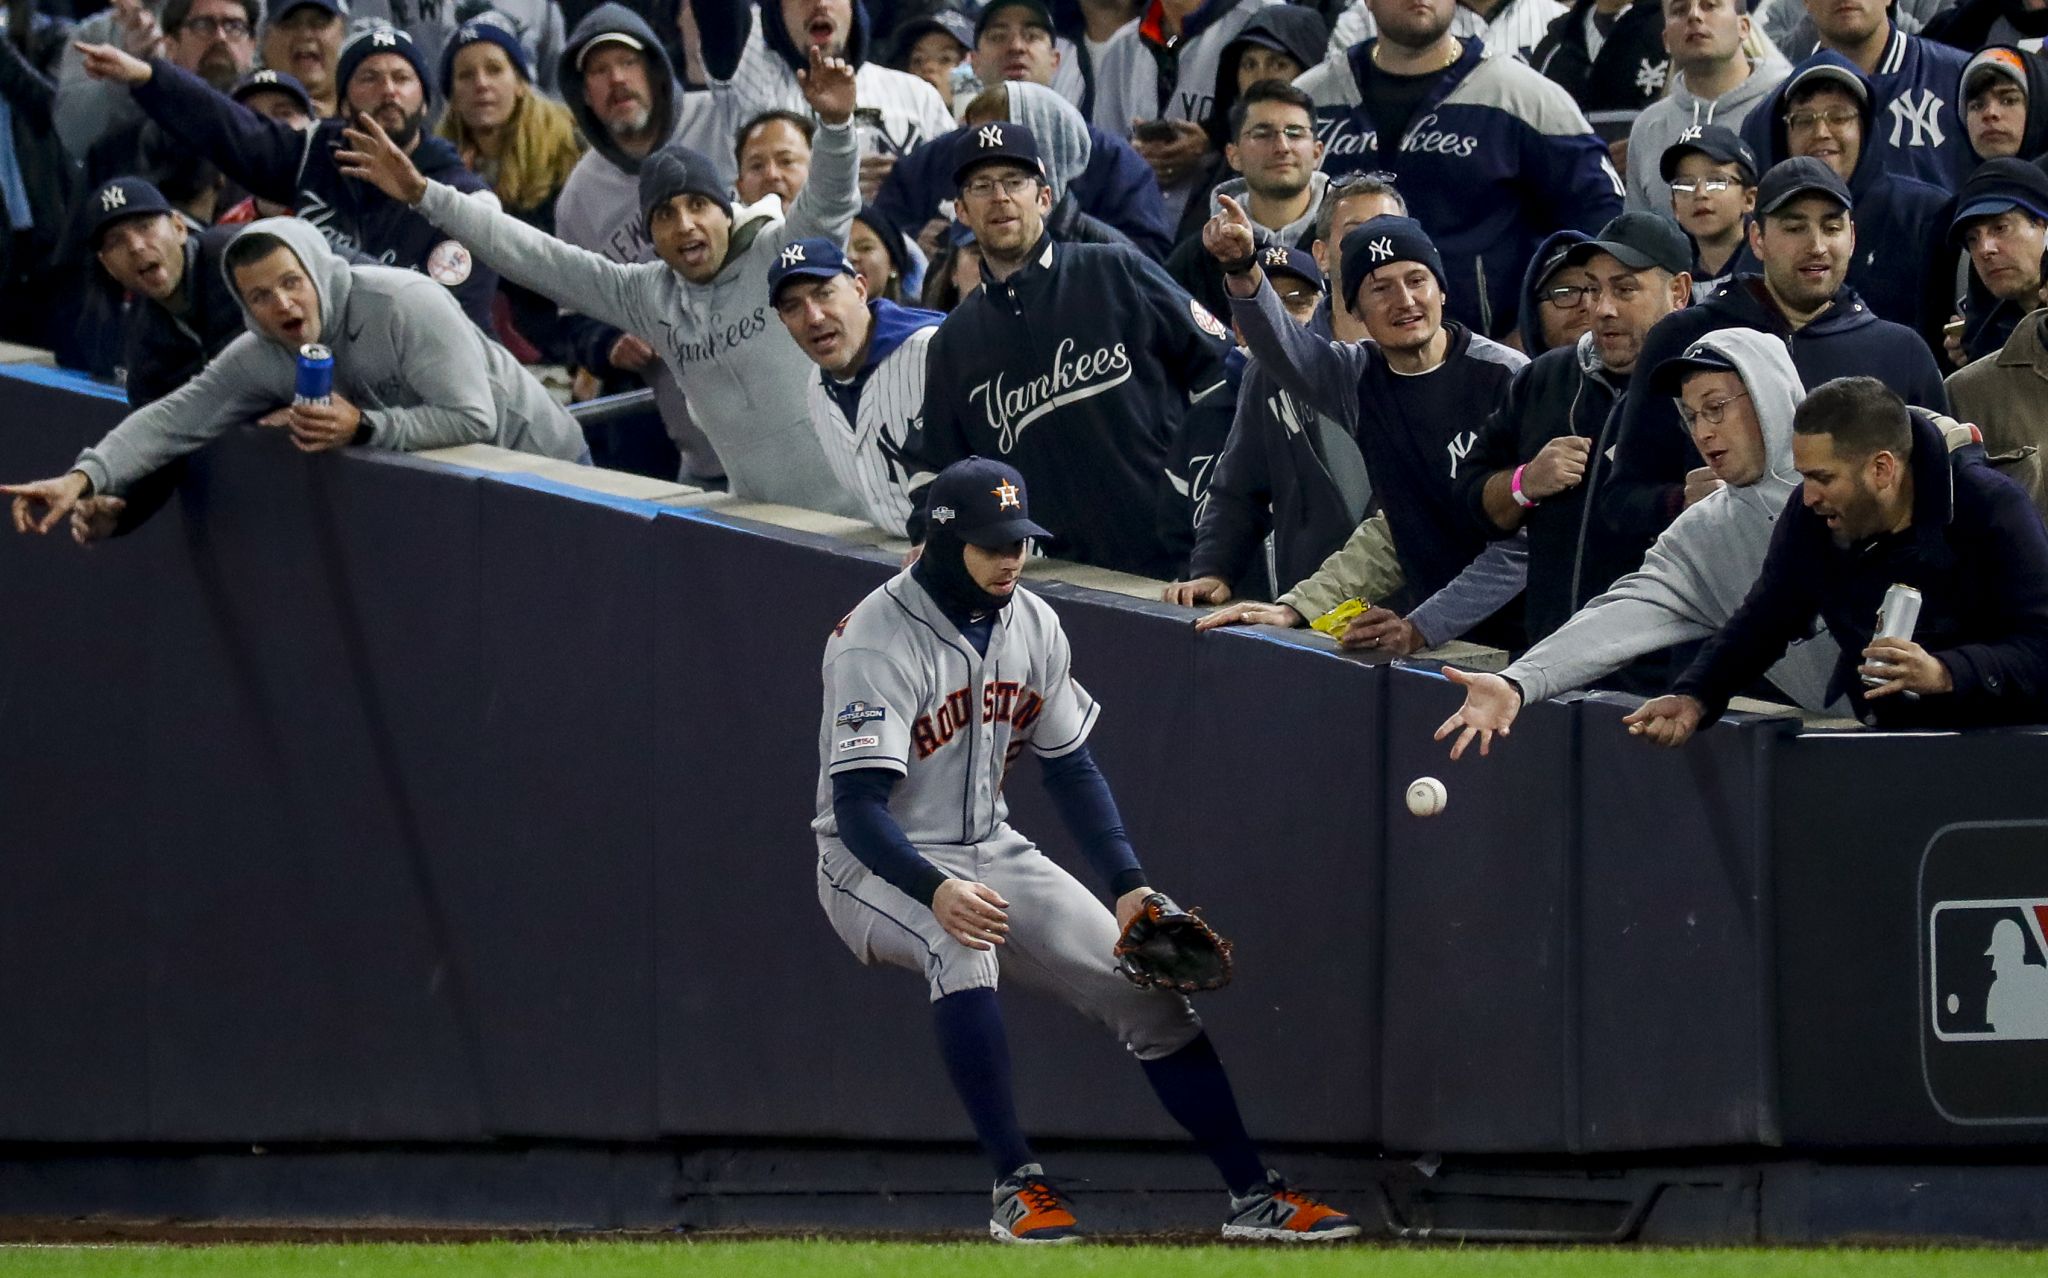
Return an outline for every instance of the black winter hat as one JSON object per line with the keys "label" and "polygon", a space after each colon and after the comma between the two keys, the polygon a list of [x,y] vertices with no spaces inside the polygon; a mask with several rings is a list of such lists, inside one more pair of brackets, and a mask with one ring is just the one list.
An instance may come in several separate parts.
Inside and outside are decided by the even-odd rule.
{"label": "black winter hat", "polygon": [[708,157],[699,152],[679,144],[670,144],[651,154],[641,165],[638,176],[638,193],[644,226],[648,223],[653,209],[678,195],[694,194],[710,200],[731,217],[732,207],[724,185],[718,180],[716,168]]}
{"label": "black winter hat", "polygon": [[1419,223],[1412,218],[1381,214],[1354,228],[1342,240],[1340,258],[1343,297],[1347,305],[1355,305],[1357,291],[1367,276],[1379,267],[1393,262],[1414,261],[1428,268],[1442,289],[1448,291],[1447,280],[1438,249]]}

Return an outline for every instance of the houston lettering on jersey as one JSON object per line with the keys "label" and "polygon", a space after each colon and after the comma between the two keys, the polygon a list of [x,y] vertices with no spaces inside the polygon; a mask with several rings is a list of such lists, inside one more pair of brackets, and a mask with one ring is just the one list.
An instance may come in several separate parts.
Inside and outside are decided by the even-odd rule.
{"label": "houston lettering on jersey", "polygon": [[[964,688],[947,694],[934,712],[920,716],[912,726],[912,742],[919,759],[927,758],[951,742],[959,731],[975,722],[972,690]],[[1042,694],[1015,681],[988,681],[983,687],[979,720],[980,724],[1009,723],[1017,734],[1025,733],[1041,714],[1044,706]]]}
{"label": "houston lettering on jersey", "polygon": [[1101,394],[1130,379],[1132,366],[1124,343],[1100,347],[1088,354],[1074,356],[1075,341],[1064,338],[1055,349],[1052,370],[1013,387],[1006,385],[1003,373],[970,389],[969,398],[981,400],[988,425],[998,433],[998,450],[1008,455],[1025,429],[1037,419],[1056,408]]}

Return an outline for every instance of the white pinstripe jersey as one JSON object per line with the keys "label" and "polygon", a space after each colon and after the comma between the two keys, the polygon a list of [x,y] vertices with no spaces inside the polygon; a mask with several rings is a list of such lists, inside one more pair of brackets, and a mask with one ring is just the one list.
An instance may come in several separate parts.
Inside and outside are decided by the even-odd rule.
{"label": "white pinstripe jersey", "polygon": [[[862,154],[901,155],[952,130],[956,125],[943,98],[927,81],[870,60],[856,68],[856,124],[860,133]],[[722,164],[732,158],[731,140],[744,123],[765,111],[777,109],[812,115],[793,71],[768,45],[761,30],[761,10],[750,4],[746,7],[752,23],[740,59],[729,81],[712,80],[710,88],[725,145],[713,155]]]}
{"label": "white pinstripe jersey", "polygon": [[855,421],[849,422],[837,399],[825,388],[830,374],[820,368],[808,391],[809,413],[834,474],[844,488],[854,495],[871,523],[894,535],[905,535],[913,506],[908,492],[933,478],[929,473],[914,477],[902,450],[912,433],[921,429],[927,348],[938,327],[935,323],[911,334],[874,368],[861,388]]}
{"label": "white pinstripe jersey", "polygon": [[921,846],[975,843],[991,839],[1008,818],[1002,790],[1008,769],[1027,745],[1042,758],[1061,757],[1081,747],[1094,727],[1099,707],[1072,675],[1070,646],[1053,609],[1021,585],[995,619],[985,655],[977,651],[906,569],[867,596],[836,628],[826,642],[815,832],[836,837],[831,777],[848,769],[879,768],[904,774],[888,805],[910,842]]}

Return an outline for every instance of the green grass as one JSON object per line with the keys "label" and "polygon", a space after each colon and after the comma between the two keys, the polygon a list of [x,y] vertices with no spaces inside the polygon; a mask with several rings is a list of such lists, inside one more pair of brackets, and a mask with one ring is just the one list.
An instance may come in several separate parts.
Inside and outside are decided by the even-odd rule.
{"label": "green grass", "polygon": [[1351,1246],[1311,1252],[1241,1247],[1074,1247],[1024,1251],[979,1243],[937,1244],[774,1240],[754,1242],[699,1242],[245,1245],[0,1248],[0,1274],[90,1278],[112,1275],[188,1275],[218,1278],[297,1278],[301,1275],[374,1275],[378,1278],[463,1278],[505,1275],[541,1278],[696,1278],[701,1275],[776,1278],[1001,1278],[1057,1274],[1058,1278],[1114,1278],[1236,1275],[1311,1278],[1338,1274],[1393,1278],[1804,1278],[1820,1275],[1871,1275],[1880,1278],[1977,1278],[1981,1275],[2048,1274],[2048,1253],[1988,1250],[1534,1250],[1483,1248]]}

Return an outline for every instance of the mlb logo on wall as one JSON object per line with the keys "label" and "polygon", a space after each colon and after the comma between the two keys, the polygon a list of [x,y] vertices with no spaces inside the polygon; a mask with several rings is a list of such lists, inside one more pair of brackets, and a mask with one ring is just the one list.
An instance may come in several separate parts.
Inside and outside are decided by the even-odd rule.
{"label": "mlb logo on wall", "polygon": [[1923,1079],[1929,1101],[1945,1121],[1960,1126],[2035,1129],[2023,1138],[2048,1136],[2048,821],[2022,820],[1958,823],[1935,832],[1922,857],[1918,895],[1921,983],[1917,1010]]}

